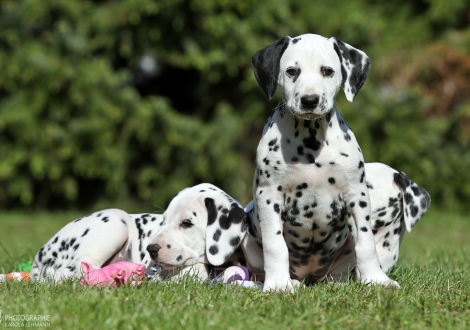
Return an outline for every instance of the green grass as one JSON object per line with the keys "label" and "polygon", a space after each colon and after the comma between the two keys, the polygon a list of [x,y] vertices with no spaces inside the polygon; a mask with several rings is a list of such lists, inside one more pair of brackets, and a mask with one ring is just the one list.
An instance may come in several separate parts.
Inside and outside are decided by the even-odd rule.
{"label": "green grass", "polygon": [[[398,265],[389,275],[402,285],[400,290],[349,283],[345,285],[324,283],[301,289],[294,293],[264,293],[258,290],[239,288],[226,285],[209,285],[193,281],[189,278],[183,283],[174,284],[162,283],[147,283],[137,288],[125,287],[113,290],[105,289],[82,289],[75,280],[60,284],[37,284],[12,282],[0,284],[0,307],[4,314],[50,314],[50,329],[180,329],[307,329],[311,328],[330,329],[470,329],[470,279],[469,275],[470,253],[470,220],[463,216],[435,211],[429,213],[420,221],[412,232],[405,235]],[[0,268],[4,272],[13,271],[18,262],[28,260],[64,224],[79,216],[73,213],[32,215],[0,213]],[[0,330],[7,327],[3,321]]]}

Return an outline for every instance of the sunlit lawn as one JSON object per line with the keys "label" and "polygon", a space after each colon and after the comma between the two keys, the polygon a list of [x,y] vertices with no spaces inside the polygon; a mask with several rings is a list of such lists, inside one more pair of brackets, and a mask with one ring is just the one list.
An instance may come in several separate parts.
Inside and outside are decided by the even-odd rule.
{"label": "sunlit lawn", "polygon": [[[138,288],[126,287],[114,290],[82,289],[76,281],[60,284],[6,283],[0,284],[0,306],[4,315],[25,314],[50,314],[50,328],[157,329],[189,328],[194,329],[312,329],[470,329],[470,279],[469,275],[470,253],[470,220],[465,216],[431,210],[404,239],[398,265],[389,275],[401,284],[402,289],[398,290],[352,283],[341,285],[324,283],[298,290],[295,294],[265,293],[257,290],[237,288],[227,285],[209,285],[192,281],[176,284],[148,283]],[[17,263],[32,259],[37,250],[58,230],[66,223],[82,215],[74,212],[56,214],[44,213],[34,214],[0,213],[0,272],[10,272],[16,268]]]}

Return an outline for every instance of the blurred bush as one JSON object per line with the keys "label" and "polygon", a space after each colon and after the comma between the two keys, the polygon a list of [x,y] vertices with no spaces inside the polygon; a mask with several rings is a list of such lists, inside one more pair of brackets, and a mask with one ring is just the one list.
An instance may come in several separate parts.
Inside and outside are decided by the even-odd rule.
{"label": "blurred bush", "polygon": [[373,62],[369,78],[353,104],[349,104],[341,94],[337,101],[360,143],[367,161],[380,161],[404,171],[432,193],[433,205],[469,209],[470,179],[467,173],[470,166],[469,142],[470,108],[469,84],[470,56],[470,6],[465,0],[381,1],[373,0],[330,1],[274,0],[270,2],[210,0],[134,0],[110,1],[56,0],[2,0],[0,8],[0,208],[85,208],[144,204],[147,212],[165,206],[177,190],[202,182],[213,182],[243,202],[250,200],[256,146],[264,122],[278,101],[267,102],[251,72],[251,57],[257,50],[286,35],[293,36],[308,32],[337,37],[367,52]]}

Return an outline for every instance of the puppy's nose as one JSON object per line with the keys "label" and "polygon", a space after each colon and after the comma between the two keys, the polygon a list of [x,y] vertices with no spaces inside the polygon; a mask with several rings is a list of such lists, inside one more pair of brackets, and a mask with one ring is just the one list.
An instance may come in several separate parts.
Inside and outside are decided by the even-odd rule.
{"label": "puppy's nose", "polygon": [[161,246],[157,244],[151,244],[147,246],[147,250],[151,256],[153,258],[157,256],[158,256],[158,252],[161,248]]}
{"label": "puppy's nose", "polygon": [[303,95],[301,98],[301,103],[305,108],[312,109],[316,108],[318,104],[320,99],[319,95],[315,94],[310,94],[312,95]]}

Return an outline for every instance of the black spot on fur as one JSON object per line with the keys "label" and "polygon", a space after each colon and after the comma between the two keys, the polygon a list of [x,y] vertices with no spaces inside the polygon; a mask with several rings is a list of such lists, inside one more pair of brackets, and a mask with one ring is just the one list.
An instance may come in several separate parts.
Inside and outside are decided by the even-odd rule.
{"label": "black spot on fur", "polygon": [[363,171],[360,178],[360,183],[363,183],[364,181],[365,175],[365,171]]}
{"label": "black spot on fur", "polygon": [[233,236],[230,240],[230,245],[233,247],[238,247],[240,244],[241,238],[238,236],[234,237]]}
{"label": "black spot on fur", "polygon": [[413,199],[413,197],[410,193],[406,192],[404,195],[405,201],[406,204],[410,204]]}
{"label": "black spot on fur", "polygon": [[208,221],[207,226],[211,225],[216,221],[217,217],[217,210],[213,199],[211,198],[207,198],[205,199],[205,203],[208,213]]}
{"label": "black spot on fur", "polygon": [[308,218],[312,218],[314,214],[312,211],[310,211],[302,215],[305,217]]}
{"label": "black spot on fur", "polygon": [[331,184],[335,184],[335,179],[332,177],[331,176],[328,180],[329,183]]}
{"label": "black spot on fur", "polygon": [[241,223],[242,224],[242,228],[246,228],[246,221],[247,215],[241,207],[240,207],[235,203],[234,202],[231,206],[231,210],[230,210],[228,215],[224,215],[220,216],[219,223],[221,228],[224,229],[228,229],[233,224],[237,224]]}
{"label": "black spot on fur", "polygon": [[365,227],[361,227],[361,229],[360,227],[361,231],[366,232],[369,230]]}
{"label": "black spot on fur", "polygon": [[89,231],[89,229],[84,230],[86,231],[80,236],[83,237],[86,235],[87,235],[87,234]]}
{"label": "black spot on fur", "polygon": [[412,218],[413,217],[416,217],[418,213],[419,209],[417,206],[413,205],[412,205],[410,209],[411,213]]}
{"label": "black spot on fur", "polygon": [[212,245],[209,249],[209,253],[213,255],[217,254],[219,251],[219,250],[217,246],[218,245]]}
{"label": "black spot on fur", "polygon": [[384,226],[385,222],[380,220],[377,220],[375,223],[374,227],[376,228],[380,228],[380,227]]}
{"label": "black spot on fur", "polygon": [[309,153],[305,155],[307,156],[306,157],[309,163],[311,164],[315,163],[315,159],[313,155]]}
{"label": "black spot on fur", "polygon": [[217,229],[213,236],[213,240],[217,242],[218,242],[220,238],[222,233],[220,229]]}

